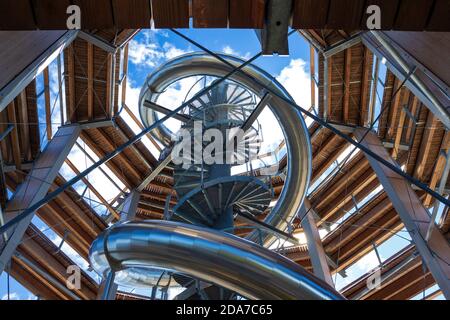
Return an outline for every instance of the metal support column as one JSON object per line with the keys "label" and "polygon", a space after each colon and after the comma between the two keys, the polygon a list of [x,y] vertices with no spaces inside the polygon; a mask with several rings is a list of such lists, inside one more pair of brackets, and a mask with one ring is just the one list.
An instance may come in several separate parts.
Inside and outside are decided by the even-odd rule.
{"label": "metal support column", "polygon": [[[432,225],[432,232],[429,240],[426,241],[427,230],[430,223],[430,216],[427,210],[410,185],[405,179],[370,156],[366,155],[372,168],[375,172],[379,180],[415,244],[418,251],[446,298],[450,300],[450,246],[435,224]],[[375,132],[369,132],[366,137],[362,140],[367,130],[363,128],[357,128],[354,133],[355,137],[361,144],[387,161],[395,165],[396,164],[382,144]]]}
{"label": "metal support column", "polygon": [[[124,222],[130,220],[134,220],[140,197],[140,191],[132,190],[121,205],[120,204],[119,210],[121,217],[119,222]],[[115,276],[115,272],[111,269],[102,280],[98,291],[97,300],[115,300],[118,287],[118,285],[114,283]]]}
{"label": "metal support column", "polygon": [[107,275],[102,281],[100,285],[97,297],[97,300],[115,300],[118,285],[114,283],[115,275],[115,273],[110,271]]}
{"label": "metal support column", "polygon": [[299,217],[304,217],[301,224],[307,240],[307,244],[308,250],[313,268],[313,271],[315,275],[326,282],[332,286],[334,286],[329,267],[327,261],[327,257],[321,241],[317,226],[314,217],[313,208],[312,210],[311,205],[308,199],[305,199],[299,213]]}
{"label": "metal support column", "polygon": [[137,210],[140,197],[140,192],[133,189],[124,201],[119,210],[121,218],[120,219],[121,223],[123,221],[134,220],[136,216],[136,210]]}
{"label": "metal support column", "polygon": [[[40,200],[46,196],[61,167],[80,134],[80,125],[74,125],[61,128],[57,132],[34,164],[32,169],[22,184],[17,189],[13,197],[8,203],[5,209],[5,223],[17,216]],[[0,240],[2,244],[0,258],[0,273],[3,271],[20,242],[34,215],[30,214],[19,222],[15,227],[7,233],[8,239],[6,243]]]}

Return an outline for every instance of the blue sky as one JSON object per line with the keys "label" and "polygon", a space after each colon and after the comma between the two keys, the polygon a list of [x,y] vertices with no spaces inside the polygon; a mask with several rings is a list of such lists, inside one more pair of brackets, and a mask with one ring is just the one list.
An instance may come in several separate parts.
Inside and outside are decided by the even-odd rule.
{"label": "blue sky", "polygon": [[[129,66],[126,104],[139,117],[137,101],[142,86],[148,74],[164,62],[186,52],[201,51],[169,30],[143,30],[130,42]],[[258,58],[254,63],[275,77],[288,91],[299,105],[306,109],[310,108],[309,44],[296,33],[289,38],[290,56],[286,57],[275,56]],[[181,32],[211,50],[236,55],[247,59],[260,52],[260,44],[253,30],[198,29],[186,29]],[[347,279],[337,276],[337,287],[341,288],[361,275],[378,266],[378,260],[373,250],[347,271],[348,275]],[[409,243],[407,233],[403,230],[380,247],[380,254],[383,261]],[[96,170],[88,177],[106,199],[113,199],[117,194],[118,190],[113,187],[104,187],[110,184],[103,174]],[[267,121],[261,125],[269,128],[271,134],[266,134],[269,145],[276,144],[282,137],[274,127],[270,112],[265,110],[262,116]],[[85,157],[78,148],[74,148],[69,157],[73,163],[77,164],[78,171],[82,171],[92,164]],[[25,299],[34,297],[11,277],[11,298]],[[56,63],[50,65],[52,103],[53,108],[58,88]],[[169,97],[165,101],[173,103],[170,107],[178,106],[185,94],[182,89],[187,88],[179,88],[168,92]],[[62,250],[75,261],[86,267],[86,263],[65,243]],[[7,277],[5,272],[0,276],[0,299],[5,298]],[[44,234],[58,245],[61,240],[53,231],[47,230]],[[71,178],[74,174],[65,164],[61,172],[66,179]],[[39,106],[40,123],[45,121],[44,102],[40,101]],[[60,116],[58,107],[55,107],[51,122],[58,123]],[[123,111],[122,115],[136,133],[140,131]],[[43,222],[36,218],[32,221],[42,230],[49,228]],[[37,80],[38,94],[42,89],[42,76]],[[80,194],[84,189],[85,185],[81,183],[75,188]],[[41,135],[45,144],[45,126],[41,126]],[[110,176],[118,180],[110,170],[103,166]],[[144,137],[143,142],[154,152],[149,143]],[[88,197],[98,201],[96,197],[88,192]],[[98,159],[91,151],[93,159]],[[57,124],[52,131],[56,132]]]}

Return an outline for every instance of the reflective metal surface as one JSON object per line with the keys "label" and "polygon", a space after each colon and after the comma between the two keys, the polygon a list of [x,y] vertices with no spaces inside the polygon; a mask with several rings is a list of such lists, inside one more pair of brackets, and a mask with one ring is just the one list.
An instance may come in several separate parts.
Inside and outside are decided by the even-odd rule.
{"label": "reflective metal surface", "polygon": [[126,270],[148,266],[172,270],[229,289],[249,299],[344,299],[341,295],[327,284],[314,276],[292,261],[278,254],[244,239],[217,231],[169,221],[153,220],[138,222],[128,222],[116,225],[110,228],[96,239],[91,248],[90,256],[91,264],[96,271],[102,274],[108,270],[110,264],[115,271]]}
{"label": "reflective metal surface", "polygon": [[[308,130],[301,113],[279,98],[273,97],[270,101],[269,107],[276,117],[285,136],[287,149],[287,164],[288,172],[282,192],[276,205],[263,221],[283,231],[287,229],[288,224],[294,219],[302,203],[307,190],[311,172],[311,151]],[[150,109],[143,106],[145,100],[156,102],[160,93],[164,91],[168,86],[176,81],[190,76],[205,75],[221,77],[230,72],[232,68],[209,55],[202,53],[194,53],[179,57],[166,63],[154,72],[147,78],[146,83],[140,95],[140,108],[141,118],[145,125],[151,125],[155,120],[156,114]],[[229,79],[244,86],[262,98],[264,92],[264,88],[251,79],[253,78],[266,85],[287,98],[292,99],[285,89],[271,76],[261,69],[253,65],[249,65],[243,69],[252,76],[250,78],[238,72]],[[166,145],[170,142],[170,134],[167,128],[153,129],[156,138]],[[227,55],[221,55],[236,67],[245,62],[242,59]],[[269,245],[276,239],[266,232],[263,237],[265,247]],[[247,238],[252,241],[258,241],[258,234],[253,231]]]}

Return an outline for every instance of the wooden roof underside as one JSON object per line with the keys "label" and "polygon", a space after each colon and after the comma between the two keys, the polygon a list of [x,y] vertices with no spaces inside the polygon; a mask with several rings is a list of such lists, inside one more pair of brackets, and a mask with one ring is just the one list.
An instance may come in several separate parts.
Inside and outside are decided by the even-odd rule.
{"label": "wooden roof underside", "polygon": [[[78,5],[82,13],[82,29],[133,28],[149,28],[152,19],[156,28],[188,28],[191,16],[194,28],[263,28],[267,8],[264,0],[103,0],[57,0],[3,0],[0,4],[0,30],[65,29],[67,17],[66,10],[72,4]],[[448,31],[450,27],[447,14],[448,0],[413,0],[408,1],[394,0],[293,0],[291,9],[290,26],[295,29],[307,29],[314,28],[325,29],[362,30],[366,29],[367,7],[374,4],[380,7],[382,14],[382,29],[387,30],[405,30]]]}

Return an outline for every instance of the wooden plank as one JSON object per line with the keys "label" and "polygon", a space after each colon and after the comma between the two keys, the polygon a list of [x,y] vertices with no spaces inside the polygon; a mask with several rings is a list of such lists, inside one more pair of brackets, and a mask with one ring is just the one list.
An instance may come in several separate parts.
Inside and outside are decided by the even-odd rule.
{"label": "wooden plank", "polygon": [[17,170],[21,170],[21,162],[22,164],[21,158],[20,145],[18,135],[18,127],[16,118],[15,103],[14,101],[8,105],[7,110],[8,119],[8,123],[14,125],[14,129],[10,132],[12,146],[11,144],[14,162]]}
{"label": "wooden plank", "polygon": [[193,22],[194,28],[227,28],[228,24],[228,0],[217,0],[213,1],[207,0],[192,0],[192,10]]}
{"label": "wooden plank", "polygon": [[394,142],[394,146],[392,152],[392,158],[397,159],[399,155],[399,150],[402,136],[404,129],[406,117],[406,114],[404,110],[404,107],[408,108],[408,102],[410,93],[408,89],[404,94],[402,100],[401,108],[398,125]]}
{"label": "wooden plank", "polygon": [[155,28],[189,28],[189,0],[152,0],[153,17]]}
{"label": "wooden plank", "polygon": [[113,11],[112,4],[110,0],[73,0],[73,4],[77,5],[80,7],[82,15],[81,24],[81,29],[106,29],[115,27],[114,22]]}
{"label": "wooden plank", "polygon": [[[416,124],[415,124],[413,119],[410,119],[408,116],[408,123],[406,131],[406,141],[410,141],[413,130]],[[411,109],[410,111],[413,116],[415,116],[419,107],[419,103],[420,105],[418,98],[415,96],[413,96],[413,99]]]}
{"label": "wooden plank", "polygon": [[358,0],[330,0],[330,3],[328,12],[327,29],[335,29],[356,30],[360,28],[360,24],[363,13],[365,8],[364,5],[364,1]]}
{"label": "wooden plank", "polygon": [[361,110],[360,115],[361,117],[360,121],[360,125],[367,126],[368,118],[368,109],[369,97],[371,72],[372,60],[373,56],[368,48],[364,46],[363,69],[361,83],[361,95],[360,106]]}
{"label": "wooden plank", "polygon": [[317,31],[313,29],[308,29],[308,31],[315,40],[324,48],[325,48],[329,45],[328,44],[325,40],[321,35],[319,35]]}
{"label": "wooden plank", "polygon": [[128,76],[128,63],[129,49],[129,45],[127,44],[124,49],[123,62],[123,73],[124,77],[123,79],[122,86],[121,91],[122,89],[121,95],[122,93],[121,102],[122,100],[122,105],[124,105],[126,101],[126,92]]}
{"label": "wooden plank", "polygon": [[94,53],[93,44],[89,43],[87,45],[87,64],[88,90],[88,118],[89,120],[93,120],[94,107],[94,89],[93,85],[94,73],[94,62],[93,64],[94,57]]}
{"label": "wooden plank", "polygon": [[437,117],[435,117],[433,113],[429,111],[428,113],[427,120],[421,143],[417,160],[414,174],[416,178],[420,180],[424,178],[424,175],[428,158],[431,156],[430,151],[432,147],[432,141],[437,130],[439,125],[439,121]]}
{"label": "wooden plank", "polygon": [[397,93],[395,96],[389,109],[388,133],[387,134],[389,138],[393,137],[394,130],[397,123],[397,119],[398,109],[400,104],[401,92],[402,89],[399,89],[400,84],[401,84],[399,80],[395,78],[392,94]]}
{"label": "wooden plank", "polygon": [[350,90],[350,84],[351,68],[352,52],[352,48],[347,48],[345,51],[345,60],[344,65],[345,63],[344,80],[344,89],[343,110],[343,117],[344,123],[348,123],[349,115]]}
{"label": "wooden plank", "polygon": [[74,112],[75,110],[75,71],[74,56],[74,52],[73,43],[67,48],[66,52],[68,68],[68,105],[66,118],[69,123],[73,122],[75,118]]}
{"label": "wooden plank", "polygon": [[395,29],[404,30],[417,31],[421,31],[425,29],[429,15],[433,5],[433,1],[427,0],[410,0],[406,1],[401,1],[399,7],[398,12],[394,26]]}
{"label": "wooden plank", "polygon": [[[444,155],[440,154],[435,165],[431,179],[429,185],[430,189],[434,190],[437,187],[438,183],[441,179],[446,163],[446,158]],[[441,150],[447,154],[450,150],[450,131],[447,131],[445,135],[441,144]],[[430,207],[434,200],[431,195],[427,194],[425,197],[424,204],[426,207]]]}
{"label": "wooden plank", "polygon": [[265,0],[229,0],[229,28],[246,28],[261,29],[264,27],[265,7]]}
{"label": "wooden plank", "polygon": [[[130,161],[123,151],[122,153],[116,156],[116,158],[121,160],[120,164],[124,164],[124,165],[128,171],[128,175],[130,173],[138,180],[142,180],[143,176],[139,170]],[[108,146],[108,152],[110,152],[116,149],[118,147],[112,141],[111,137],[105,133],[102,129],[97,129],[97,133],[101,136],[106,146]]]}
{"label": "wooden plank", "polygon": [[0,30],[29,30],[36,29],[32,8],[29,0],[2,0],[0,3]]}
{"label": "wooden plank", "polygon": [[[330,0],[295,0],[293,5],[292,29],[313,29],[317,28],[320,29],[324,28],[327,22],[327,17],[329,4]],[[314,12],[314,14],[310,13]]]}
{"label": "wooden plank", "polygon": [[106,84],[106,93],[105,106],[105,110],[108,118],[109,116],[110,118],[112,112],[111,105],[111,90],[112,62],[112,54],[108,53],[107,57],[106,70],[106,80],[105,78]]}
{"label": "wooden plank", "polygon": [[32,0],[32,2],[36,19],[38,29],[51,29],[55,30],[59,29],[62,30],[67,29],[67,19],[69,16],[66,12],[67,8],[72,4],[69,0],[60,0],[56,1],[52,0]]}
{"label": "wooden plank", "polygon": [[427,26],[425,27],[429,31],[450,31],[450,25],[449,12],[450,2],[447,0],[435,0],[435,4],[430,18]]}
{"label": "wooden plank", "polygon": [[21,92],[18,98],[19,101],[18,106],[18,113],[20,125],[20,141],[25,161],[30,161],[31,159],[30,135],[28,115],[28,106],[27,102],[26,91],[25,90]]}
{"label": "wooden plank", "polygon": [[[123,105],[124,109],[129,115],[132,119],[139,127],[142,131],[143,130],[145,129],[143,125],[139,119],[136,116],[129,108],[126,104]],[[146,135],[156,148],[157,150],[161,152],[162,150],[162,149],[159,145],[154,139],[149,132]]]}
{"label": "wooden plank", "polygon": [[150,28],[151,16],[151,9],[149,0],[113,0],[112,2],[114,10],[114,19],[116,28],[121,29],[129,29]]}
{"label": "wooden plank", "polygon": [[323,106],[326,108],[327,112],[326,112],[328,119],[331,118],[332,112],[332,108],[331,110],[332,102],[331,104],[332,98],[332,84],[333,64],[333,58],[331,55],[328,59],[327,57],[328,63],[328,73],[324,76],[328,78],[328,84],[327,88],[324,89],[327,90],[327,95],[326,106]]}
{"label": "wooden plank", "polygon": [[45,68],[43,72],[44,82],[44,90],[45,104],[46,124],[46,132],[47,140],[50,141],[52,137],[51,113],[50,83],[49,78],[49,72],[48,68],[49,67]]}

